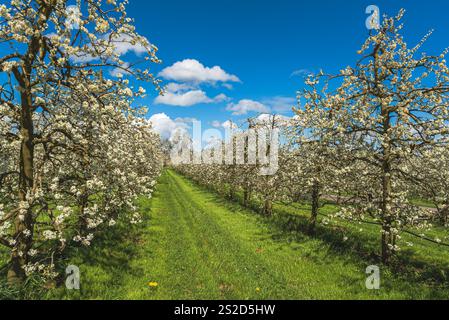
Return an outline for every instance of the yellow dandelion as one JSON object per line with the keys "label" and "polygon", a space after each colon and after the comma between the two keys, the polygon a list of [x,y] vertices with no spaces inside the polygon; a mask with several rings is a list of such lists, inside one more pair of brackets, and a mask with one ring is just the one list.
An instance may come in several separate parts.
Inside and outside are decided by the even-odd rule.
{"label": "yellow dandelion", "polygon": [[149,287],[153,287],[153,288],[158,286],[158,283],[156,282],[149,282],[148,285]]}

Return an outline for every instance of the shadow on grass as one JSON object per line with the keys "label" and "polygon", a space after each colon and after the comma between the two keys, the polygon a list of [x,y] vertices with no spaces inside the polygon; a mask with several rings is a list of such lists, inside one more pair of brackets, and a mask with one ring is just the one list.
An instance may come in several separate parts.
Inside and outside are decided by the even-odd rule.
{"label": "shadow on grass", "polygon": [[[148,214],[143,214],[143,224],[137,225],[133,225],[120,221],[113,228],[109,228],[97,235],[91,246],[72,248],[65,253],[61,266],[75,265],[80,268],[81,278],[81,290],[77,291],[66,290],[64,287],[64,282],[61,278],[57,289],[49,292],[48,298],[79,299],[83,299],[83,297],[106,297],[110,298],[114,291],[124,286],[125,276],[131,276],[140,277],[144,271],[135,265],[131,266],[131,262],[138,257],[141,246],[144,245],[142,236],[146,228],[149,224],[150,219]],[[141,212],[148,212],[151,208],[148,200],[140,200],[139,204]],[[65,275],[64,270],[60,270],[60,274]]]}

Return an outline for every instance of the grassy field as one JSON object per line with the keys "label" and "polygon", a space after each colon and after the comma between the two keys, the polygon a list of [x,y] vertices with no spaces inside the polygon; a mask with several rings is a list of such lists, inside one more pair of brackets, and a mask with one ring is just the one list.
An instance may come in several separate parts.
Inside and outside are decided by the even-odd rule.
{"label": "grassy field", "polygon": [[[243,208],[197,186],[172,171],[168,171],[162,176],[153,200],[141,199],[140,207],[147,217],[144,226],[137,227],[121,226],[111,233],[102,236],[90,250],[80,250],[67,262],[79,265],[81,272],[81,290],[77,292],[58,289],[47,294],[46,298],[79,299],[404,299],[449,298],[449,288],[445,285],[449,259],[447,249],[421,242],[402,253],[400,258],[411,266],[406,268],[381,268],[381,289],[376,291],[367,290],[365,286],[365,268],[377,261],[373,253],[377,249],[378,231],[373,228],[362,232],[352,226],[320,227],[316,239],[305,236],[302,231],[308,209],[306,205],[287,206],[278,204],[276,217],[270,218],[261,217],[253,211]],[[323,212],[335,210],[333,206],[323,207]],[[346,234],[350,238],[344,242],[342,234]]]}

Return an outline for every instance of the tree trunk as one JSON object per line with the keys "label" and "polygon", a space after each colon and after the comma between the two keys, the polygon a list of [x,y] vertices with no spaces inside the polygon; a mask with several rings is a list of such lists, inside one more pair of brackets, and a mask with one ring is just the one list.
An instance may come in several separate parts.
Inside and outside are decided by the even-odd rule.
{"label": "tree trunk", "polygon": [[229,192],[228,196],[230,200],[234,200],[235,198],[235,190],[233,186],[231,184],[229,187]]}
{"label": "tree trunk", "polygon": [[243,201],[243,205],[244,207],[248,207],[250,204],[251,195],[251,191],[248,186],[244,190]]}
{"label": "tree trunk", "polygon": [[387,223],[382,226],[382,251],[381,253],[382,263],[387,264],[388,264],[390,259],[391,253],[391,251],[389,247],[390,241],[390,234],[391,230]]}
{"label": "tree trunk", "polygon": [[[14,236],[15,244],[11,252],[11,256],[10,267],[8,271],[7,278],[8,283],[13,285],[22,283],[26,276],[24,271],[24,267],[28,261],[28,253],[31,248],[33,243],[34,221],[32,209],[28,204],[28,197],[32,194],[34,186],[34,143],[33,104],[31,85],[31,80],[33,68],[33,64],[41,48],[41,44],[42,34],[35,32],[28,45],[28,49],[23,59],[22,72],[15,66],[12,71],[18,83],[19,87],[21,102],[20,125],[21,145],[19,159],[19,185],[18,196],[19,206],[24,207],[15,218],[14,225]],[[35,30],[39,30],[48,20],[52,12],[56,5],[56,0],[49,1],[38,1],[38,26]],[[25,235],[24,230],[28,230],[31,234]]]}
{"label": "tree trunk", "polygon": [[319,183],[315,182],[312,188],[312,209],[311,216],[309,224],[309,228],[308,231],[310,235],[314,235],[316,230],[317,216],[318,218],[319,208],[320,188]]}
{"label": "tree trunk", "polygon": [[[14,226],[15,227],[14,238],[16,242],[11,253],[10,269],[8,271],[7,278],[9,285],[16,285],[21,283],[25,278],[24,266],[28,263],[28,253],[31,248],[32,244],[34,225],[32,209],[28,207],[28,197],[31,193],[34,186],[34,178],[33,174],[34,164],[34,147],[33,138],[34,134],[33,130],[31,93],[25,89],[21,96],[22,101],[21,120],[21,126],[20,133],[22,138],[20,151],[19,170],[20,174],[19,179],[19,190],[18,192],[19,206],[26,206],[26,208],[20,210],[19,214],[16,216]],[[27,230],[32,233],[27,236],[23,231]]]}
{"label": "tree trunk", "polygon": [[271,199],[267,198],[266,198],[264,202],[263,214],[267,216],[272,216],[273,212],[273,207]]}
{"label": "tree trunk", "polygon": [[448,222],[449,214],[449,203],[446,202],[444,206],[439,212],[440,223],[444,226],[447,226]]}
{"label": "tree trunk", "polygon": [[298,191],[299,192],[295,192],[293,196],[293,202],[297,203],[301,202],[302,198],[301,200],[302,196],[302,192]]}
{"label": "tree trunk", "polygon": [[78,230],[80,234],[87,234],[88,229],[88,225],[87,220],[85,214],[86,209],[88,205],[88,197],[86,193],[82,193],[84,194],[80,197],[80,212],[78,220],[78,226],[79,230]]}
{"label": "tree trunk", "polygon": [[[391,165],[391,143],[387,141],[387,144],[384,148],[383,152],[382,175],[382,203],[381,207],[382,213],[382,230],[381,247],[382,251],[381,254],[383,264],[388,264],[390,260],[393,250],[389,247],[392,245],[393,237],[391,233],[392,223],[392,183],[391,172],[392,174]],[[384,121],[383,128],[386,133],[390,130],[390,116],[387,111],[383,111]]]}

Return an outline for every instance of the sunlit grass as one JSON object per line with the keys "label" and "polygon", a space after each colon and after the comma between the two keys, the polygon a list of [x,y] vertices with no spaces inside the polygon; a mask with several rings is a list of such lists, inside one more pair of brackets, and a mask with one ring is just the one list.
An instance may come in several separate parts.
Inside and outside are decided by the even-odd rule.
{"label": "sunlit grass", "polygon": [[[144,226],[137,228],[122,226],[113,233],[106,235],[89,250],[81,250],[66,262],[79,265],[81,272],[81,292],[71,292],[61,289],[52,292],[48,297],[70,299],[407,299],[448,298],[449,290],[443,280],[448,269],[448,250],[422,242],[405,250],[400,257],[404,263],[410,263],[413,267],[382,267],[381,290],[373,291],[365,289],[366,267],[377,262],[378,231],[375,226],[364,226],[364,232],[360,232],[357,226],[319,226],[316,239],[305,236],[302,230],[308,218],[308,205],[287,206],[279,204],[275,205],[276,215],[271,218],[262,217],[252,210],[245,209],[197,186],[169,170],[163,175],[153,200],[141,199],[140,206],[142,211],[148,215]],[[336,207],[328,206],[322,210],[332,212]]]}

